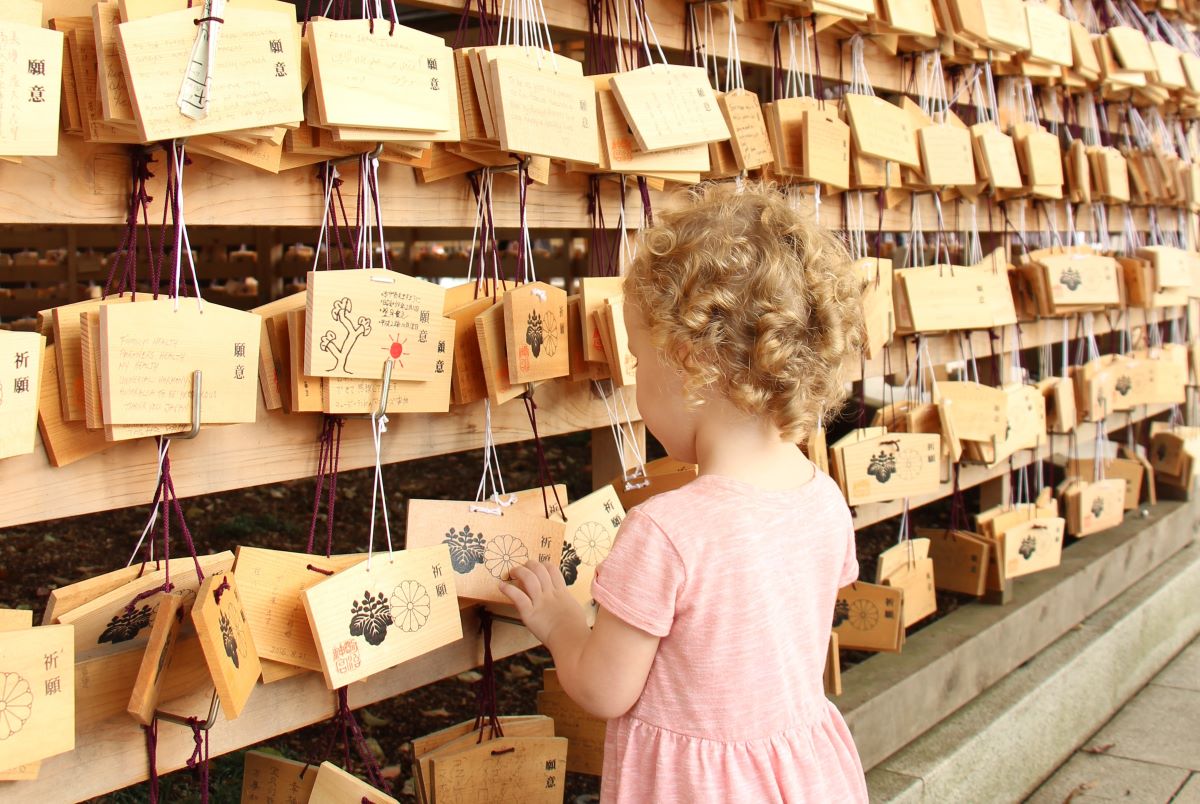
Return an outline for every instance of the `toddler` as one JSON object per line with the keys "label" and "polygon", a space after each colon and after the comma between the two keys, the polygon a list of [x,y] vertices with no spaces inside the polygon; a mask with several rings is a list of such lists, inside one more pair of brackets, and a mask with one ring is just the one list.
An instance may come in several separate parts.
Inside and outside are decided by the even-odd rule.
{"label": "toddler", "polygon": [[858,577],[852,518],[836,484],[813,466],[796,446],[842,400],[842,366],[860,347],[859,283],[838,240],[805,220],[770,188],[709,185],[694,190],[678,208],[656,214],[656,225],[646,230],[625,282],[625,311],[631,351],[637,357],[637,405],[647,426],[672,457],[699,465],[699,477],[681,489],[657,495],[628,513],[610,556],[598,567],[592,591],[601,610],[589,631],[582,608],[570,597],[558,567],[533,563],[513,569],[513,582],[502,586],[530,630],[550,649],[564,690],[584,709],[608,720],[601,801],[699,804],[714,802],[866,802],[862,765],[845,723],[822,689],[836,591]]}

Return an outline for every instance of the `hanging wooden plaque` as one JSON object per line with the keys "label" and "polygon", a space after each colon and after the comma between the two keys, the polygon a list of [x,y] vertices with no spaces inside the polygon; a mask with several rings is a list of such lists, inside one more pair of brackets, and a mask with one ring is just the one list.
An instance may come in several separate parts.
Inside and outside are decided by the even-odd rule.
{"label": "hanging wooden plaque", "polygon": [[589,610],[594,604],[591,589],[597,565],[607,557],[616,539],[625,511],[615,490],[610,484],[566,506],[565,513],[567,523],[560,567],[573,597]]}
{"label": "hanging wooden plaque", "polygon": [[0,66],[0,156],[57,156],[63,67],[64,36],[61,32],[0,20],[0,49],[6,54]]}
{"label": "hanging wooden plaque", "polygon": [[463,405],[486,398],[487,390],[483,369],[478,336],[475,325],[475,318],[497,302],[493,297],[485,296],[447,311],[447,318],[454,322],[452,373],[451,382],[451,400],[453,404]]}
{"label": "hanging wooden plaque", "polygon": [[[911,559],[880,580],[883,585],[902,590],[904,604],[902,614],[902,625],[905,629],[937,612],[934,576],[935,567],[933,559],[926,557]],[[924,550],[929,550],[927,545]]]}
{"label": "hanging wooden plaque", "polygon": [[[434,379],[426,381],[401,381],[394,379],[390,382],[386,408],[386,413],[443,413],[449,410],[455,352],[452,348],[455,324],[452,319],[437,316],[433,318],[429,329],[431,341],[435,343]],[[383,384],[382,379],[360,379],[328,377],[322,380],[322,404],[324,412],[334,414],[365,414],[378,410]]]}
{"label": "hanging wooden plaque", "polygon": [[98,311],[101,305],[131,302],[131,296],[125,295],[84,301],[57,307],[52,310],[54,341],[54,349],[56,354],[62,403],[63,416],[66,421],[83,421],[85,417],[85,407],[81,344],[81,313]]}
{"label": "hanging wooden plaque", "polygon": [[1037,261],[1044,268],[1046,284],[1049,288],[1054,305],[1115,305],[1120,303],[1120,293],[1118,281],[1119,266],[1114,258],[1097,255],[1071,254],[1041,255]]}
{"label": "hanging wooden plaque", "polygon": [[1067,525],[1070,532],[1078,538],[1102,531],[1120,524],[1124,516],[1125,481],[1119,478],[1082,484],[1077,494],[1068,497]]}
{"label": "hanging wooden plaque", "polygon": [[636,384],[636,374],[637,360],[629,348],[628,333],[624,318],[625,308],[623,300],[617,297],[606,299],[605,307],[593,314],[597,319],[602,334],[609,371],[614,383],[618,388]]}
{"label": "hanging wooden plaque", "polygon": [[994,189],[1017,189],[1023,186],[1013,138],[1001,131],[991,122],[977,124],[971,128],[973,146],[979,175],[987,179],[988,184]]}
{"label": "hanging wooden plaque", "polygon": [[1155,76],[1157,84],[1168,89],[1176,90],[1184,88],[1187,84],[1181,60],[1182,56],[1181,51],[1166,41],[1152,41],[1148,43],[1155,62]]}
{"label": "hanging wooden plaque", "polygon": [[771,163],[773,159],[761,105],[757,95],[743,89],[737,89],[723,94],[717,99],[730,131],[730,141],[739,170],[746,171]]}
{"label": "hanging wooden plaque", "polygon": [[596,94],[592,79],[556,70],[558,61],[568,61],[565,57],[547,53],[544,62],[540,67],[508,59],[497,59],[491,62],[492,91],[500,145],[503,150],[566,160],[595,166],[600,163],[600,142],[597,127]]}
{"label": "hanging wooden plaque", "polygon": [[838,636],[840,649],[898,652],[904,641],[904,630],[902,626],[903,590],[857,581],[837,591],[832,629]]}
{"label": "hanging wooden plaque", "polygon": [[251,637],[260,658],[319,671],[321,666],[317,648],[310,631],[301,596],[302,592],[334,574],[366,559],[366,554],[337,555],[327,558],[321,555],[288,552],[239,546],[234,572]]}
{"label": "hanging wooden plaque", "polygon": [[482,742],[452,754],[440,756],[432,760],[432,800],[438,804],[505,804],[516,801],[538,804],[557,804],[563,800],[566,775],[568,740],[561,737],[521,737],[505,736]]}
{"label": "hanging wooden plaque", "polygon": [[0,331],[0,459],[33,452],[37,438],[38,410],[42,383],[45,339],[39,332]]}
{"label": "hanging wooden plaque", "polygon": [[[81,658],[93,655],[101,655],[145,644],[157,602],[152,599],[136,600],[137,596],[160,588],[166,580],[166,571],[159,569],[147,572],[129,582],[59,615],[58,623],[74,625],[75,655]],[[169,562],[171,583],[174,591],[185,593],[184,608],[190,609],[200,583],[197,577],[195,563],[191,557],[173,559]],[[200,568],[205,575],[230,570],[234,555],[228,552],[199,557]]]}
{"label": "hanging wooden plaque", "polygon": [[197,120],[184,115],[177,104],[181,80],[186,73],[197,33],[196,19],[203,13],[204,4],[119,24],[118,41],[141,140],[147,142],[265,126],[292,124],[304,119],[299,41],[295,34],[295,20],[275,11],[233,6],[225,10],[207,94],[198,94],[191,100],[194,106],[207,109],[207,115]]}
{"label": "hanging wooden plaque", "polygon": [[605,307],[607,299],[622,296],[623,277],[588,277],[581,280],[581,290],[582,304],[581,317],[583,325],[583,340],[587,361],[606,362],[601,333],[595,320],[592,315]]}
{"label": "hanging wooden plaque", "polygon": [[857,261],[855,267],[865,283],[862,295],[863,316],[866,333],[865,345],[867,357],[876,359],[891,340],[895,330],[895,319],[892,293],[893,289],[892,263],[890,259],[876,258],[864,258]]}
{"label": "hanging wooden plaque", "polygon": [[[537,708],[539,713],[553,719],[555,736],[567,739],[567,754],[566,767],[569,772],[597,776],[602,775],[604,746],[606,735],[606,721],[592,716],[576,704],[556,683],[549,680],[552,675],[552,667],[546,670],[545,690],[537,693]],[[551,690],[552,682],[557,688]]]}
{"label": "hanging wooden plaque", "polygon": [[202,313],[193,300],[180,300],[176,311],[174,300],[164,298],[131,304],[105,305],[100,308],[102,406],[105,425],[170,424],[192,423],[193,371],[203,371],[202,424],[218,424],[255,422],[258,391],[257,372],[261,322],[257,315],[210,303],[204,304]]}
{"label": "hanging wooden plaque", "polygon": [[633,477],[634,472],[630,471],[630,476],[613,478],[612,485],[621,501],[623,507],[627,511],[658,494],[681,488],[696,479],[698,470],[696,464],[684,463],[668,456],[645,463],[645,477]]}
{"label": "hanging wooden plaque", "polygon": [[315,93],[321,118],[326,125],[437,132],[458,128],[457,97],[458,89],[453,52],[442,38],[381,19],[330,20],[320,19],[309,22],[307,35],[312,57]]}
{"label": "hanging wooden plaque", "polygon": [[241,804],[309,804],[319,772],[308,763],[295,761],[278,755],[261,751],[249,751],[245,753],[241,799]]}
{"label": "hanging wooden plaque", "polygon": [[503,300],[508,368],[511,383],[523,384],[565,376],[569,373],[567,326],[566,292],[545,282],[535,282],[522,285],[506,292]]}
{"label": "hanging wooden plaque", "polygon": [[385,361],[393,359],[392,380],[436,380],[437,342],[433,326],[434,318],[443,315],[445,291],[438,285],[384,269],[348,269],[308,272],[304,341],[304,374],[310,376],[381,378]]}
{"label": "hanging wooden plaque", "polygon": [[1007,528],[1001,537],[1005,564],[1005,577],[1013,578],[1058,566],[1061,561],[1065,521],[1057,517],[1037,517],[1019,522]]}
{"label": "hanging wooden plaque", "polygon": [[493,405],[499,405],[521,395],[526,390],[525,386],[513,383],[510,378],[506,339],[505,314],[504,305],[498,304],[486,309],[475,318],[476,333],[487,394]]}
{"label": "hanging wooden plaque", "polygon": [[184,624],[183,607],[187,593],[181,591],[156,595],[154,612],[151,622],[149,635],[126,710],[137,722],[145,726],[151,726],[160,698],[163,682],[171,662],[175,646]]}
{"label": "hanging wooden plaque", "polygon": [[936,124],[920,128],[917,132],[926,185],[935,187],[958,186],[973,186],[976,181],[971,135],[968,129],[948,124]]}
{"label": "hanging wooden plaque", "polygon": [[856,148],[864,155],[895,162],[911,168],[920,168],[921,163],[911,117],[903,110],[879,97],[851,93],[846,95],[843,101]]}
{"label": "hanging wooden plaque", "polygon": [[75,746],[75,661],[73,626],[57,625],[14,630],[0,631],[0,698],[4,705],[0,713],[0,768],[11,769],[73,750]]}
{"label": "hanging wooden plaque", "polygon": [[984,595],[987,571],[991,548],[983,538],[967,531],[930,528],[917,529],[918,537],[929,539],[929,555],[933,562],[935,585],[937,589],[976,596]]}
{"label": "hanging wooden plaque", "polygon": [[262,669],[238,593],[237,583],[231,571],[208,575],[197,591],[197,597],[191,611],[191,618],[196,630],[207,667],[219,697],[223,716],[229,720],[238,718],[260,677]]}
{"label": "hanging wooden plaque", "polygon": [[940,436],[936,434],[912,433],[889,433],[882,436],[850,442],[834,450],[845,478],[845,490],[848,504],[853,505],[899,499],[936,491],[940,484]]}
{"label": "hanging wooden plaque", "polygon": [[1015,324],[1017,319],[1007,272],[994,269],[985,264],[978,266],[950,266],[944,265],[905,269],[896,273],[911,320],[911,332],[927,332],[988,328]]}
{"label": "hanging wooden plaque", "polygon": [[638,149],[636,139],[623,114],[609,83],[612,74],[590,76],[596,84],[596,100],[602,149],[600,168],[619,173],[645,175],[649,173],[672,172],[703,172],[708,170],[710,165],[707,145],[705,143],[653,152],[646,152]]}
{"label": "hanging wooden plaque", "polygon": [[801,160],[796,167],[804,178],[823,183],[838,189],[848,189],[850,185],[850,127],[830,109],[808,109],[801,112],[802,126],[800,130]]}
{"label": "hanging wooden plaque", "polygon": [[[32,627],[32,612],[28,610],[18,610],[0,609],[0,631],[9,631],[27,629]],[[21,764],[7,770],[0,771],[0,782],[7,781],[25,781],[37,779],[40,772],[41,760]]]}
{"label": "hanging wooden plaque", "polygon": [[1157,66],[1145,34],[1134,28],[1118,25],[1106,29],[1105,34],[1117,61],[1122,69],[1142,73],[1153,73]]}
{"label": "hanging wooden plaque", "polygon": [[339,804],[353,802],[370,802],[370,804],[400,804],[397,799],[378,790],[357,777],[327,761],[322,763],[315,775],[311,794],[307,800],[316,804]]}
{"label": "hanging wooden plaque", "polygon": [[1047,5],[1027,4],[1024,7],[1028,27],[1030,47],[1029,54],[1030,58],[1070,68],[1074,62],[1069,24],[1067,19]]}
{"label": "hanging wooden plaque", "polygon": [[336,689],[426,653],[462,637],[458,603],[458,589],[447,547],[443,543],[424,548],[414,543],[410,525],[408,542],[411,548],[389,554],[383,551],[300,592],[329,690]]}
{"label": "hanging wooden plaque", "polygon": [[649,152],[726,140],[730,134],[704,68],[659,64],[612,75],[610,85],[640,150]]}
{"label": "hanging wooden plaque", "polygon": [[561,519],[518,513],[489,502],[480,503],[437,500],[409,500],[407,542],[412,547],[443,545],[450,551],[447,575],[452,574],[460,597],[503,604],[511,601],[500,592],[499,581],[508,581],[513,567],[531,560],[553,563],[562,557],[565,528]]}
{"label": "hanging wooden plaque", "polygon": [[985,28],[985,41],[995,46],[995,49],[1011,53],[1027,52],[1030,46],[1028,26],[1023,10],[1024,4],[1017,0],[981,0],[982,15]]}

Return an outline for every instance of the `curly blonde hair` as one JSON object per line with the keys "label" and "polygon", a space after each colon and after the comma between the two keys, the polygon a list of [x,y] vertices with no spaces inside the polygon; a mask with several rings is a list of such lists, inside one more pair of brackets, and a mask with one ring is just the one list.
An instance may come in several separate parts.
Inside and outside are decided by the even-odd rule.
{"label": "curly blonde hair", "polygon": [[703,390],[715,390],[750,415],[769,417],[785,437],[798,440],[813,430],[820,415],[833,413],[845,396],[843,369],[847,356],[858,352],[862,342],[861,283],[840,240],[798,213],[769,185],[748,185],[739,191],[734,185],[709,183],[692,188],[666,210],[656,213],[654,225],[645,229],[625,281],[625,296],[643,315],[655,346],[662,352],[664,362],[681,370],[688,403],[699,406]]}

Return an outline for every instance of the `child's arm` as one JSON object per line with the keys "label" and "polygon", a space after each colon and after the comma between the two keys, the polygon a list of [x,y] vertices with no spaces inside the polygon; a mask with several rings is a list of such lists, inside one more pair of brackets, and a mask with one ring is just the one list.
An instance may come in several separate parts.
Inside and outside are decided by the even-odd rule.
{"label": "child's arm", "polygon": [[527,565],[514,567],[512,571],[513,583],[501,583],[501,590],[513,602],[527,627],[552,652],[559,681],[572,700],[596,717],[611,719],[625,714],[639,699],[658,647],[659,638],[626,623],[603,608],[599,609],[594,628],[588,628],[584,611],[570,594],[559,568],[530,561]]}

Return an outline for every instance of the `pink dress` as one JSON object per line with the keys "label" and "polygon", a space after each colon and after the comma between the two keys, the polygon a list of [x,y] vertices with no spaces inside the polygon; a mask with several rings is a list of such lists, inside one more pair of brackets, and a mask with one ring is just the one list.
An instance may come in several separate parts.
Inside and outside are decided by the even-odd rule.
{"label": "pink dress", "polygon": [[599,565],[592,591],[597,602],[617,617],[662,639],[640,699],[628,713],[607,723],[601,803],[704,804],[711,802],[867,802],[867,792],[860,760],[843,717],[823,693],[823,671],[830,635],[836,591],[859,575],[850,515],[840,491],[829,477],[819,472],[813,480],[796,490],[768,491],[728,478],[706,474],[679,490],[658,495],[630,512],[610,555]]}

